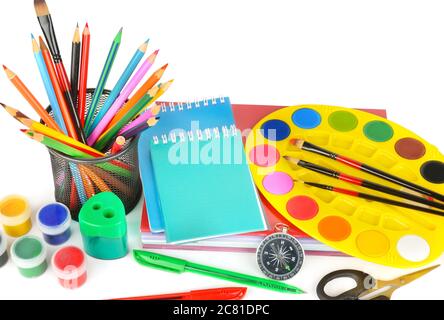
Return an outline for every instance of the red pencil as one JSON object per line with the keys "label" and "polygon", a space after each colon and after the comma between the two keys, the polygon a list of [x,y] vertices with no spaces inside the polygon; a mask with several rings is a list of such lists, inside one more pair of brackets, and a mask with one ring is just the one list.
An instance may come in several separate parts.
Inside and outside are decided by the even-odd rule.
{"label": "red pencil", "polygon": [[85,123],[86,111],[86,96],[88,75],[89,63],[90,38],[90,33],[88,23],[87,23],[83,32],[82,37],[82,44],[81,61],[80,72],[78,104],[78,112],[82,126],[84,127]]}
{"label": "red pencil", "polygon": [[58,82],[57,75],[54,65],[52,61],[51,55],[46,45],[41,37],[39,37],[42,54],[54,89],[57,99],[59,103],[62,114],[69,136],[79,141],[76,128],[72,120],[70,110],[65,99],[64,94]]}
{"label": "red pencil", "polygon": [[182,293],[160,295],[146,296],[128,298],[112,299],[115,300],[240,300],[246,295],[247,288],[243,287],[237,288],[223,288],[204,290],[193,291]]}

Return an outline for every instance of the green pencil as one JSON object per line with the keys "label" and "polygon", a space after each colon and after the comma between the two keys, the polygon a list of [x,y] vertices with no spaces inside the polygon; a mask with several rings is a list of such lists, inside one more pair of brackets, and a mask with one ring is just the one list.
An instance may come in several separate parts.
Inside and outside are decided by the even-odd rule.
{"label": "green pencil", "polygon": [[139,112],[141,110],[148,104],[153,101],[154,98],[162,85],[158,85],[149,90],[147,94],[140,99],[138,103],[132,108],[114,125],[107,130],[99,139],[94,145],[95,148],[99,148],[101,150],[117,135],[119,131],[133,119]]}
{"label": "green pencil", "polygon": [[[44,135],[31,130],[22,130],[22,132],[32,139],[41,143],[50,148],[67,155],[71,157],[83,159],[94,159],[94,157],[82,151],[72,147],[57,140],[51,138]],[[125,177],[130,177],[131,175],[130,171],[113,164],[104,162],[104,163],[95,164],[96,166],[105,170],[119,175]]]}
{"label": "green pencil", "polygon": [[97,107],[109,76],[114,62],[118,52],[121,43],[122,33],[123,29],[121,28],[118,33],[114,39],[106,61],[97,85],[93,96],[92,101],[89,107],[87,117],[85,121],[85,126],[84,130],[87,135],[90,134],[90,131],[93,119],[97,112]]}
{"label": "green pencil", "polygon": [[184,260],[151,252],[138,250],[134,250],[133,255],[136,261],[140,264],[144,266],[170,272],[179,273],[189,272],[238,283],[279,292],[295,294],[303,294],[305,292],[298,288],[275,280],[262,278],[221,269],[194,263]]}

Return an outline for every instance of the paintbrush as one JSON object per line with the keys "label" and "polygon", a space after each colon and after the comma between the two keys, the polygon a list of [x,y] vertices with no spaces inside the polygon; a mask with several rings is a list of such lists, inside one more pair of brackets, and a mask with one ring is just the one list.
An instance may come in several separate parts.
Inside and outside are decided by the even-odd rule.
{"label": "paintbrush", "polygon": [[76,112],[75,105],[71,93],[71,85],[64,65],[62,59],[57,40],[51,15],[45,0],[34,0],[34,7],[41,27],[53,59],[56,70],[58,81],[63,92],[73,118],[72,120],[78,128],[76,130],[79,136],[78,138],[84,143],[86,139],[80,126],[80,122]]}
{"label": "paintbrush", "polygon": [[444,195],[411,182],[366,164],[322,148],[306,141],[299,139],[293,139],[291,142],[296,148],[328,158],[341,163],[347,166],[367,173],[393,183],[422,194],[429,196],[438,200],[444,202]]}

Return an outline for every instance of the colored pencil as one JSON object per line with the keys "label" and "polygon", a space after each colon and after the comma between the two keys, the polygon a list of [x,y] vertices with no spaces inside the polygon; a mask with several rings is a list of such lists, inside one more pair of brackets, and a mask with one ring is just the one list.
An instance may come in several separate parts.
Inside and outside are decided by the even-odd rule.
{"label": "colored pencil", "polygon": [[[64,97],[66,100],[66,106],[69,112],[69,119],[65,119],[65,123],[69,132],[70,132],[70,125],[66,124],[67,121],[69,120],[76,131],[76,139],[85,142],[85,137],[81,128],[79,119],[77,115],[71,93],[71,87],[58,45],[51,15],[47,6],[45,0],[34,0],[34,6],[41,28],[48,43],[50,53],[54,62],[56,73],[55,72],[56,78]],[[45,58],[44,49],[40,43],[42,52]],[[54,86],[54,79],[53,84]]]}
{"label": "colored pencil", "polygon": [[111,154],[116,154],[120,152],[125,144],[127,140],[125,137],[121,136],[117,137],[111,149]]}
{"label": "colored pencil", "polygon": [[33,130],[50,137],[60,141],[60,142],[71,145],[73,147],[97,157],[103,157],[104,154],[74,139],[52,129],[47,127],[40,123],[31,119],[27,116],[18,110],[10,106],[0,103],[1,106],[13,117],[18,121],[27,127]]}
{"label": "colored pencil", "polygon": [[97,166],[91,166],[90,169],[104,180],[108,186],[110,186],[113,190],[117,190],[124,195],[130,197],[134,191],[135,190],[132,190],[125,184],[120,180],[107,173],[107,172],[103,170]]}
{"label": "colored pencil", "polygon": [[74,182],[75,182],[77,194],[82,205],[88,200],[84,184],[83,185],[83,180],[80,172],[75,164],[71,162],[68,162],[71,171]]}
{"label": "colored pencil", "polygon": [[104,89],[110,74],[113,65],[119,49],[121,41],[123,28],[121,28],[117,34],[114,39],[107,58],[97,85],[95,89],[91,103],[88,109],[87,116],[85,122],[85,132],[89,135],[93,119],[97,111],[97,108]]}
{"label": "colored pencil", "polygon": [[128,131],[133,129],[133,128],[137,127],[142,124],[147,122],[150,118],[155,117],[160,113],[161,107],[160,105],[156,104],[156,105],[146,110],[139,116],[130,123],[123,128],[119,133],[120,135],[124,134]]}
{"label": "colored pencil", "polygon": [[77,106],[78,100],[78,92],[80,65],[81,47],[80,36],[79,25],[77,24],[74,35],[72,43],[71,69],[71,93],[75,106]]}
{"label": "colored pencil", "polygon": [[78,206],[77,201],[78,197],[77,190],[75,182],[75,181],[72,177],[71,181],[71,185],[70,200],[70,208],[75,208]]}
{"label": "colored pencil", "polygon": [[[153,101],[156,101],[166,93],[174,81],[173,79],[162,84],[160,84],[158,93],[156,95],[153,99]],[[138,116],[145,112],[146,110],[150,108],[150,105],[148,105],[148,106],[140,111],[137,115]]]}
{"label": "colored pencil", "polygon": [[149,91],[124,117],[117,123],[101,136],[98,141],[94,144],[94,148],[103,149],[115,136],[119,132],[137,113],[140,109],[144,108],[147,104],[151,102],[159,89],[160,87],[156,86]]}
{"label": "colored pencil", "polygon": [[356,197],[368,200],[395,206],[400,207],[406,208],[422,212],[429,213],[440,216],[444,216],[444,212],[432,209],[403,202],[393,200],[372,195],[351,190],[347,189],[340,188],[328,185],[303,181],[304,184],[320,189],[326,190],[346,195],[353,197]]}
{"label": "colored pencil", "polygon": [[125,132],[122,136],[127,140],[128,140],[140,134],[146,130],[150,128],[155,126],[158,123],[159,119],[160,118],[152,117],[147,121]]}
{"label": "colored pencil", "polygon": [[11,82],[26,100],[33,108],[45,123],[49,127],[57,131],[61,131],[60,127],[57,124],[35,97],[21,80],[17,75],[5,66],[3,64],[3,67],[8,78]]}
{"label": "colored pencil", "polygon": [[60,128],[64,134],[68,134],[60,107],[52,84],[50,76],[43,57],[42,53],[38,44],[33,35],[31,35],[32,39],[32,45],[35,58],[44,86],[48,97],[55,120]]}
{"label": "colored pencil", "polygon": [[90,32],[89,27],[87,23],[82,34],[82,50],[81,55],[80,78],[79,83],[78,106],[78,112],[82,126],[84,127],[85,123],[86,111],[86,102],[87,86],[89,63],[90,39]]}
{"label": "colored pencil", "polygon": [[444,210],[444,204],[432,201],[431,200],[402,191],[398,190],[360,178],[352,176],[336,171],[314,164],[309,162],[286,156],[283,157],[291,163],[298,166],[320,174],[352,184],[380,192],[388,194],[405,199],[420,203],[426,205]]}
{"label": "colored pencil", "polygon": [[147,49],[149,40],[148,40],[142,44],[136,51],[136,52],[132,58],[121,76],[102,107],[95,118],[91,127],[92,132],[96,127],[100,121],[108,111],[119,96],[122,90],[134,72],[137,66],[143,57]]}
{"label": "colored pencil", "polygon": [[86,166],[80,165],[79,168],[80,166],[83,170],[93,182],[101,192],[111,192],[111,190],[107,184],[102,179]]}
{"label": "colored pencil", "polygon": [[136,92],[123,107],[122,107],[109,124],[107,128],[108,129],[114,125],[131,109],[136,105],[136,104],[162,77],[164,73],[168,66],[168,64],[166,64],[152,74],[148,79]]}
{"label": "colored pencil", "polygon": [[93,183],[89,177],[88,176],[83,166],[79,165],[78,168],[82,179],[83,185],[85,189],[86,195],[88,199],[93,197],[95,195],[95,191]]}
{"label": "colored pencil", "polygon": [[40,46],[43,57],[54,89],[61,112],[63,116],[64,122],[67,129],[68,135],[76,140],[79,140],[78,131],[72,120],[71,110],[67,104],[62,90],[58,82],[55,69],[50,55],[47,47],[40,36]]}
{"label": "colored pencil", "polygon": [[321,156],[326,157],[339,162],[345,165],[372,175],[414,191],[431,197],[436,199],[440,201],[444,201],[444,195],[440,194],[436,192],[403,179],[368,165],[332,152],[300,139],[294,139],[291,143],[299,149],[320,155]]}
{"label": "colored pencil", "polygon": [[[57,140],[32,130],[22,130],[30,138],[43,144],[49,148],[53,149],[61,153],[63,153],[71,157],[83,159],[91,159],[96,158],[87,153],[72,147]],[[94,165],[105,170],[119,175],[125,177],[130,177],[131,173],[127,170],[123,169],[120,167],[111,163],[104,162]]]}
{"label": "colored pencil", "polygon": [[148,58],[139,68],[136,73],[125,87],[119,96],[107,112],[99,121],[96,127],[91,127],[91,133],[88,137],[88,144],[93,145],[97,140],[102,133],[106,131],[106,128],[116,114],[123,105],[128,98],[151,67],[153,62]]}

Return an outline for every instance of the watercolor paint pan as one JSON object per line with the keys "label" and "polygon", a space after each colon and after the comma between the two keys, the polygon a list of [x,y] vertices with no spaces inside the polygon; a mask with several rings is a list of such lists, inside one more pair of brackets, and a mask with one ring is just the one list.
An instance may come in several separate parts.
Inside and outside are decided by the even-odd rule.
{"label": "watercolor paint pan", "polygon": [[[286,155],[405,191],[409,190],[327,158],[301,150],[294,145],[294,139],[301,139],[331,151],[372,166],[444,195],[444,157],[437,148],[410,131],[390,121],[362,111],[338,107],[315,105],[306,105],[285,108],[272,113],[259,122],[248,137],[246,146],[255,183],[262,194],[286,219],[311,236],[347,254],[379,264],[402,268],[416,268],[430,263],[442,254],[444,247],[441,237],[444,226],[444,218],[416,211],[368,201],[313,188],[295,181],[304,181],[328,184],[359,191],[358,187],[292,165],[284,159]],[[383,194],[386,198],[400,200],[396,197]],[[376,191],[365,191],[371,194],[382,196]]]}

